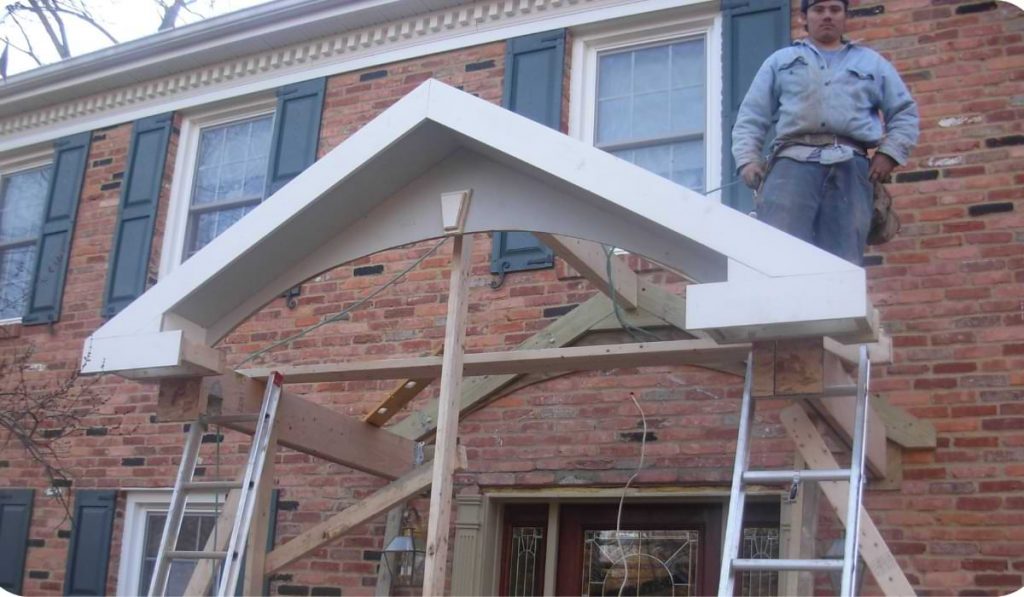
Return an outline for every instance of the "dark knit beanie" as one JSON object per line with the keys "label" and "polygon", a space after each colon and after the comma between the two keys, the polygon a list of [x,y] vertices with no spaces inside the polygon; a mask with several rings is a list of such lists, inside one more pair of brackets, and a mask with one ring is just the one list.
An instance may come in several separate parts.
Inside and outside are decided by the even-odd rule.
{"label": "dark knit beanie", "polygon": [[[801,12],[806,13],[810,7],[826,0],[801,0]],[[849,0],[841,0],[846,8],[850,7],[849,6]]]}

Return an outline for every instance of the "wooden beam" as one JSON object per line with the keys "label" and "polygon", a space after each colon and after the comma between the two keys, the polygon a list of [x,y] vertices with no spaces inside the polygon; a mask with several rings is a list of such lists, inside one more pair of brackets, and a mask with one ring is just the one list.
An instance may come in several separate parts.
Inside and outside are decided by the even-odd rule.
{"label": "wooden beam", "polygon": [[466,332],[465,326],[468,312],[468,285],[471,263],[471,241],[460,234],[454,240],[440,386],[438,423],[433,467],[425,560],[423,596],[443,595],[446,589],[448,550],[452,511],[453,475],[459,459],[457,441]]}
{"label": "wooden beam", "polygon": [[[695,364],[699,365],[742,360],[749,351],[749,345],[738,344],[721,346],[710,340],[677,340],[660,342],[568,347],[465,354],[464,375],[469,376],[540,373],[567,371],[599,370],[632,367]],[[278,368],[288,381],[294,383],[312,383],[395,378],[425,379],[434,377],[441,372],[441,357],[419,357],[349,363],[288,367]],[[248,369],[239,373],[255,378],[261,378],[270,370],[260,369]]]}
{"label": "wooden beam", "polygon": [[[840,397],[816,398],[808,401],[848,446],[851,447],[856,413],[856,400],[854,396],[838,396]],[[887,473],[888,459],[886,440],[886,429],[884,423],[875,410],[873,398],[869,398],[867,416],[867,440],[865,446],[865,459],[868,470],[876,478],[885,478]],[[856,381],[838,357],[826,352],[823,359],[825,386],[840,386],[852,388],[856,386]]]}
{"label": "wooden beam", "polygon": [[[914,590],[902,571],[870,516],[862,506],[860,517],[860,553],[884,594],[902,596],[915,594]],[[810,469],[835,469],[840,467],[800,404],[794,404],[780,411],[781,421]],[[845,527],[848,501],[848,482],[821,482],[819,487]]]}
{"label": "wooden beam", "polygon": [[276,423],[269,440],[259,485],[256,489],[255,503],[246,546],[246,566],[243,572],[243,595],[259,595],[263,593],[265,581],[264,570],[270,524],[272,491],[273,493],[278,427]]}
{"label": "wooden beam", "polygon": [[[275,423],[278,433],[278,444],[289,448],[362,471],[392,479],[400,477],[413,467],[414,442],[375,427],[289,392],[282,392]],[[225,375],[203,379],[202,389],[210,404],[211,414],[234,415],[259,413],[266,381],[248,378],[233,372]],[[252,434],[256,425],[251,422],[229,422],[222,425],[240,432]]]}
{"label": "wooden beam", "polygon": [[930,421],[919,419],[898,407],[894,406],[881,396],[872,396],[872,406],[884,422],[888,439],[905,448],[922,449],[934,449],[937,445],[937,439],[935,427]]}
{"label": "wooden beam", "polygon": [[270,552],[266,558],[264,574],[269,575],[321,547],[336,540],[355,527],[376,517],[419,493],[430,485],[433,465],[429,462],[422,465],[337,514],[304,532]]}
{"label": "wooden beam", "polygon": [[609,259],[603,246],[596,242],[544,233],[534,233],[538,238],[604,294],[611,297],[624,309],[633,310],[639,308],[637,276],[622,259],[615,255],[611,256],[612,277],[610,282],[607,273]]}

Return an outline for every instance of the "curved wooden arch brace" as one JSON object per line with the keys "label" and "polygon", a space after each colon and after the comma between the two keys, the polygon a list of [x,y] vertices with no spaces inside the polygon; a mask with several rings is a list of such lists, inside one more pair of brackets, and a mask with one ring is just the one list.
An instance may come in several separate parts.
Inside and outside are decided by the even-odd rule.
{"label": "curved wooden arch brace", "polygon": [[397,246],[444,236],[441,195],[470,188],[474,196],[463,227],[466,233],[506,230],[535,231],[613,244],[649,258],[700,283],[688,291],[687,321],[696,329],[730,329],[736,340],[747,340],[767,326],[813,324],[814,334],[855,331],[869,315],[863,270],[733,210],[592,147],[440,83],[431,80],[410,93],[292,181],[95,332],[86,343],[83,373],[116,372],[135,377],[176,375],[219,370],[219,354],[209,347],[285,290],[338,265]]}

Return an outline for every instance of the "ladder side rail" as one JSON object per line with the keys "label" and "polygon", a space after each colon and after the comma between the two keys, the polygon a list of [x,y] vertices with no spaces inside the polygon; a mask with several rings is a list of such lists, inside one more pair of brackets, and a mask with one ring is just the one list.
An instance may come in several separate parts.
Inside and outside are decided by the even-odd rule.
{"label": "ladder side rail", "polygon": [[191,423],[189,434],[186,440],[160,542],[156,561],[148,593],[150,597],[165,595],[167,581],[171,562],[168,553],[174,550],[180,530],[185,508],[187,492],[185,485],[192,480],[203,433],[207,427],[200,421]]}
{"label": "ladder side rail", "polygon": [[256,488],[259,484],[275,418],[283,381],[282,374],[273,371],[268,382],[258,424],[254,434],[247,465],[241,488],[238,508],[234,522],[224,567],[217,594],[222,597],[233,595],[240,571],[243,550],[246,543],[255,502]]}
{"label": "ladder side rail", "polygon": [[718,593],[720,597],[733,597],[735,587],[735,573],[733,562],[739,557],[746,492],[744,488],[743,476],[749,465],[749,448],[754,410],[752,394],[753,366],[754,361],[752,350],[748,356],[739,421],[739,426],[736,453],[723,551]]}
{"label": "ladder side rail", "polygon": [[851,459],[851,470],[846,520],[846,533],[844,549],[844,563],[841,590],[842,597],[850,597],[854,596],[859,554],[860,516],[862,508],[864,479],[865,449],[867,434],[867,413],[869,397],[870,369],[870,362],[866,345],[861,345],[860,350],[857,389],[857,399]]}

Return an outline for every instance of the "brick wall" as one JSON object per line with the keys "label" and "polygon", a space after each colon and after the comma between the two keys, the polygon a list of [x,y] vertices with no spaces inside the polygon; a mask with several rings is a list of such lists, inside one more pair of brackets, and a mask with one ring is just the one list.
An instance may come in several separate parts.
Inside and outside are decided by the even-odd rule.
{"label": "brick wall", "polygon": [[[918,100],[922,111],[922,145],[891,186],[905,228],[896,240],[871,252],[868,269],[872,295],[895,345],[895,364],[875,369],[875,390],[939,429],[939,449],[903,452],[904,480],[896,490],[870,490],[867,505],[915,586],[927,593],[997,594],[1024,585],[1024,541],[1015,530],[1024,527],[1024,232],[1023,175],[1017,172],[1024,150],[1024,17],[1009,4],[903,0],[883,4],[855,3],[850,37],[863,39],[895,62]],[[539,380],[466,417],[460,429],[471,467],[456,478],[459,493],[504,487],[621,486],[633,472],[639,457],[641,418],[628,395],[634,393],[648,420],[646,468],[634,482],[643,485],[726,485],[732,463],[740,384],[724,374],[685,367],[577,374]],[[0,341],[4,355],[35,346],[31,383],[65,379],[76,367],[83,339],[99,325],[103,288],[131,126],[127,124],[95,132],[73,245],[61,322],[52,327],[9,328],[11,337]],[[444,246],[403,280],[340,323],[329,325],[266,356],[267,363],[299,363],[431,353],[443,342],[449,246]],[[171,483],[184,436],[181,424],[154,424],[155,387],[104,376],[88,389],[107,398],[101,413],[89,420],[90,432],[64,442],[67,465],[77,474],[72,488],[165,487]],[[329,77],[318,154],[323,155],[422,81],[432,76],[497,104],[502,97],[503,42]],[[516,345],[594,294],[589,285],[560,263],[555,269],[514,274],[498,289],[489,288],[489,238],[474,238],[468,349],[493,350]],[[221,342],[232,362],[348,306],[405,268],[435,244],[430,242],[389,251],[333,269],[304,284],[295,310],[276,300]],[[278,458],[277,486],[282,490],[277,530],[279,544],[380,487],[382,480],[285,450]],[[291,566],[275,577],[274,592],[293,595],[372,593],[383,526],[381,518]],[[29,594],[52,594],[61,591],[69,526],[57,501],[42,496],[46,481],[16,449],[0,453],[0,485],[37,488],[24,590]],[[344,413],[360,416],[392,389],[390,381],[337,383],[294,388]],[[792,451],[770,404],[761,410],[755,453],[760,466],[788,466]],[[222,474],[232,475],[243,461],[245,444],[233,433],[220,445]],[[115,527],[107,592],[115,592],[124,504],[121,497]],[[644,277],[680,290],[681,281],[633,258]],[[151,262],[155,272],[169,197],[166,177]],[[412,408],[437,395],[436,384],[423,393]],[[210,477],[216,443],[204,447]],[[168,158],[168,178],[178,137],[174,134]]]}

